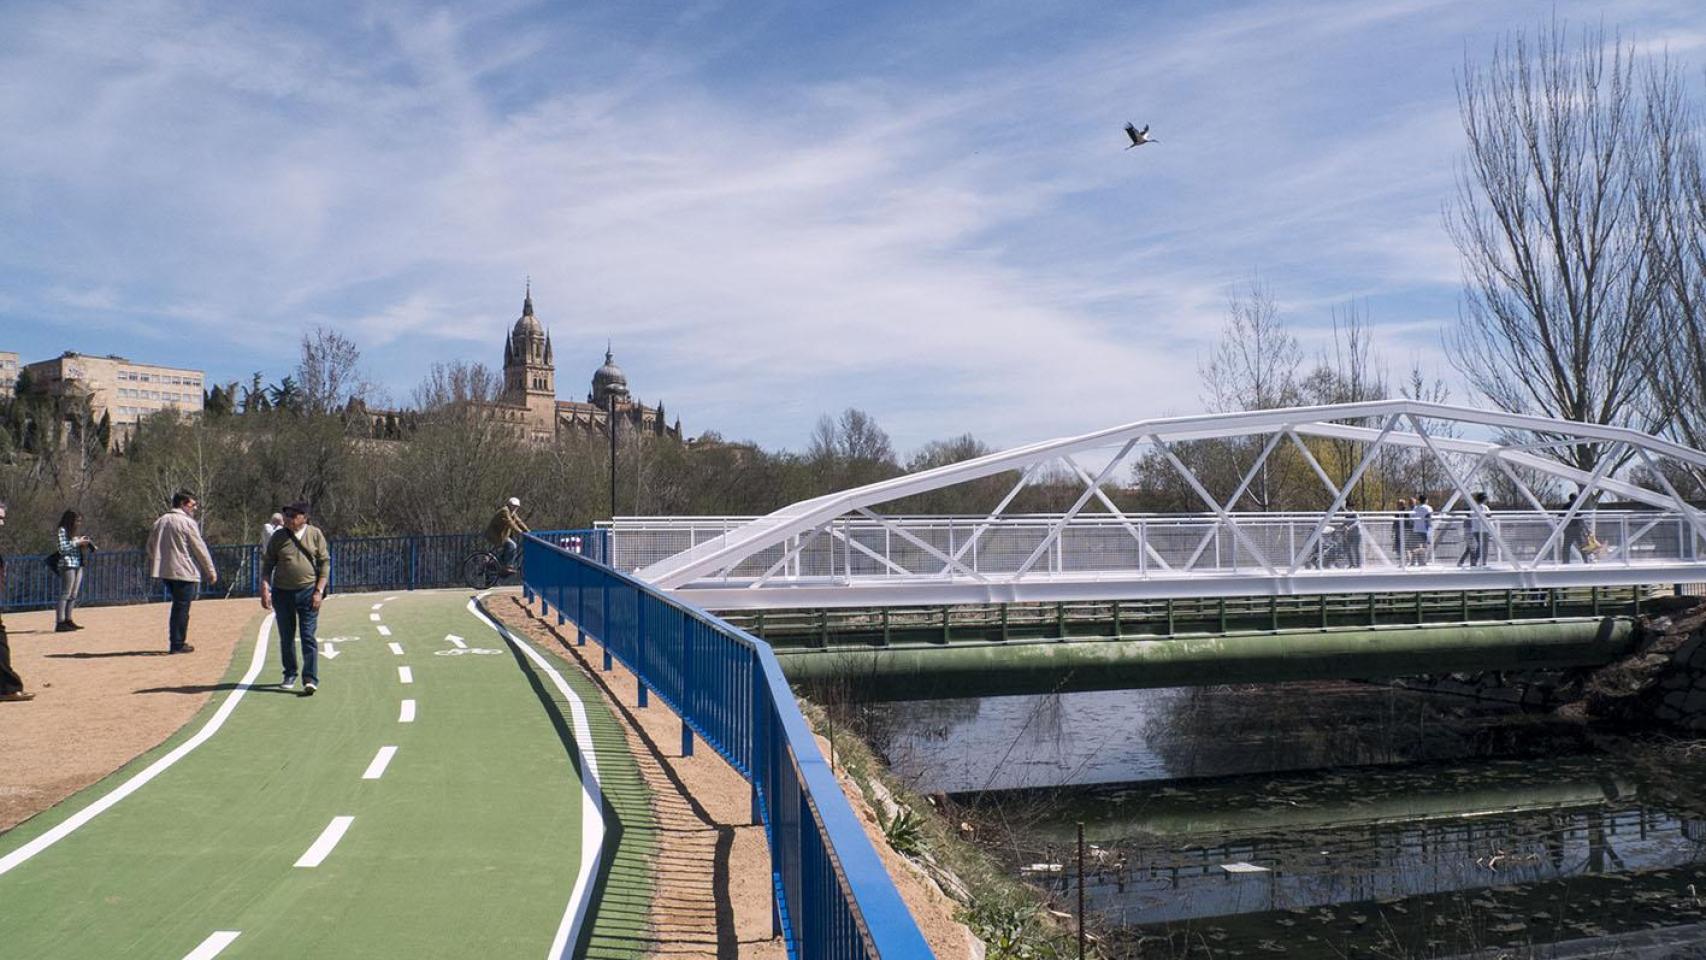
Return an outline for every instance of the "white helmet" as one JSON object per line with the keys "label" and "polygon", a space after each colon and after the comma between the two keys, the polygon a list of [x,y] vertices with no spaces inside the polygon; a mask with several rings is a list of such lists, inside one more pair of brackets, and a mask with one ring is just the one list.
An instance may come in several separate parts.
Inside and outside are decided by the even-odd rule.
{"label": "white helmet", "polygon": [[506,502],[508,507],[517,508],[522,504],[518,497],[510,497]]}

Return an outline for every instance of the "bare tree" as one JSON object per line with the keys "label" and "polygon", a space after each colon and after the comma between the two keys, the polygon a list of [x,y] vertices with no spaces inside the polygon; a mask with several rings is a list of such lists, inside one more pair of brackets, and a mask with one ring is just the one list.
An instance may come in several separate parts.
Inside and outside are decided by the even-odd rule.
{"label": "bare tree", "polygon": [[1228,290],[1227,319],[1212,355],[1198,365],[1204,388],[1203,402],[1214,412],[1269,409],[1292,405],[1297,400],[1298,372],[1304,357],[1295,337],[1287,330],[1279,314],[1272,290],[1255,277],[1244,288]]}
{"label": "bare tree", "polygon": [[[1299,373],[1303,360],[1302,349],[1281,318],[1272,291],[1256,276],[1243,287],[1228,290],[1227,319],[1210,359],[1199,364],[1206,405],[1215,412],[1270,409],[1294,405],[1300,400]],[[1176,453],[1191,467],[1206,488],[1218,498],[1232,494],[1240,476],[1261,452],[1266,440],[1258,436],[1224,441],[1203,441],[1181,447]],[[1256,481],[1249,486],[1245,495],[1257,510],[1269,511],[1280,505],[1299,464],[1293,450],[1278,449],[1263,463]]]}
{"label": "bare tree", "polygon": [[321,326],[303,336],[296,378],[300,394],[300,405],[304,412],[322,414],[340,411],[352,400],[365,398],[371,388],[359,370],[360,352],[353,340],[333,329]]}
{"label": "bare tree", "polygon": [[434,411],[449,407],[459,407],[466,404],[492,402],[498,397],[502,385],[501,376],[480,362],[457,361],[434,363],[428,374],[414,389],[412,396],[413,405],[421,411]]}
{"label": "bare tree", "polygon": [[[1641,207],[1652,212],[1649,241],[1654,259],[1662,266],[1663,295],[1659,300],[1659,333],[1652,337],[1648,365],[1654,391],[1664,408],[1674,413],[1669,427],[1677,439],[1699,449],[1706,445],[1706,154],[1699,130],[1702,114],[1689,100],[1679,78],[1667,63],[1648,72],[1645,122],[1651,167],[1649,176],[1642,180]],[[1699,490],[1702,478],[1694,475],[1688,485]]]}
{"label": "bare tree", "polygon": [[[1635,79],[1636,53],[1602,28],[1588,29],[1572,44],[1567,27],[1554,21],[1531,40],[1517,32],[1498,44],[1484,66],[1467,60],[1458,83],[1458,99],[1468,150],[1459,171],[1456,207],[1447,213],[1447,228],[1462,256],[1466,287],[1458,324],[1449,339],[1453,362],[1476,391],[1501,408],[1583,422],[1654,428],[1665,418],[1641,369],[1655,325],[1664,274],[1653,255],[1638,193],[1650,145],[1640,136],[1644,94]],[[1550,454],[1583,470],[1593,470],[1604,451],[1596,444],[1554,449]]]}

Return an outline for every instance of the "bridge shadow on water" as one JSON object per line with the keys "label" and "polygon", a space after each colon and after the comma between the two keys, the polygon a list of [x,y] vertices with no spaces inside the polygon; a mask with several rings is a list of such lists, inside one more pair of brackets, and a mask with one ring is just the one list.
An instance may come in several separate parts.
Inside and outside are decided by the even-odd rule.
{"label": "bridge shadow on water", "polygon": [[[576,955],[595,960],[648,956],[714,957],[718,960],[736,960],[743,942],[736,929],[730,873],[737,828],[721,821],[694,796],[678,770],[679,750],[666,751],[611,683],[611,676],[592,664],[603,652],[596,645],[578,646],[555,625],[537,616],[516,598],[504,598],[536,628],[531,639],[547,634],[562,655],[601,693],[609,713],[587,710],[594,748],[598,753],[607,824],[606,851],[594,884],[592,902]],[[517,649],[511,651],[546,710],[577,771],[586,776],[565,703]],[[653,901],[670,903],[667,915],[653,915]]]}

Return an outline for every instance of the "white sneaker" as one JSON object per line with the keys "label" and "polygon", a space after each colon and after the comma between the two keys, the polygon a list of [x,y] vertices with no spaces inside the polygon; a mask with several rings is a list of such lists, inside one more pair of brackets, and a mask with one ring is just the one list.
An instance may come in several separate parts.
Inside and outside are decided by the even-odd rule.
{"label": "white sneaker", "polygon": [[316,692],[317,684],[313,681],[306,681],[303,686],[303,696],[311,696]]}
{"label": "white sneaker", "polygon": [[286,675],[280,684],[280,688],[287,689],[293,688],[296,685],[297,679],[295,675]]}

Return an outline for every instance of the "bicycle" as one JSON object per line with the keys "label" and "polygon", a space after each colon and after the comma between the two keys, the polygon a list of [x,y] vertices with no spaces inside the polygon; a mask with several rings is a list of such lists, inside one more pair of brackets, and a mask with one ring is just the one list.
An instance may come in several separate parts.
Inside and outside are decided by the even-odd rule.
{"label": "bicycle", "polygon": [[482,548],[468,555],[462,562],[461,567],[463,580],[469,588],[477,590],[491,589],[505,580],[508,576],[520,574],[520,564],[507,576],[504,568],[495,549]]}

